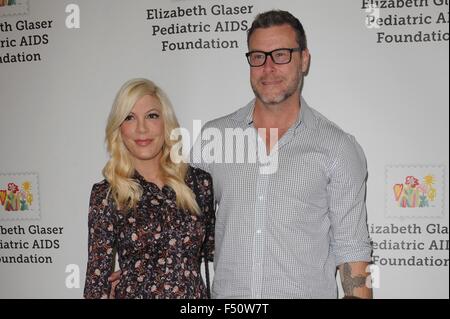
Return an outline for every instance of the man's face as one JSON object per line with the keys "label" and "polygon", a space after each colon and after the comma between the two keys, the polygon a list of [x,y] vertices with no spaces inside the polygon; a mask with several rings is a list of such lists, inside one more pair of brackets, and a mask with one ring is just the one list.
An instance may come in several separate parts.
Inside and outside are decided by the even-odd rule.
{"label": "man's face", "polygon": [[[256,96],[261,102],[267,106],[271,106],[279,104],[286,101],[299,91],[303,75],[307,71],[309,60],[309,53],[307,49],[302,52],[292,52],[292,59],[290,63],[280,65],[273,62],[270,56],[268,56],[265,65],[258,67],[251,67],[250,72],[251,82],[252,88]],[[249,42],[249,51],[261,51],[268,52],[282,48],[298,48],[299,46],[296,40],[296,34],[293,28],[287,24],[285,25],[257,29],[252,35]]]}

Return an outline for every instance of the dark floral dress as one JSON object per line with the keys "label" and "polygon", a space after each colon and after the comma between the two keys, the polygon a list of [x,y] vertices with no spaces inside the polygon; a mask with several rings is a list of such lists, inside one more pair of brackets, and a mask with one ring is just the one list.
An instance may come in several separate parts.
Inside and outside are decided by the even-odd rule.
{"label": "dark floral dress", "polygon": [[211,176],[202,170],[190,167],[186,179],[186,184],[193,190],[202,213],[197,216],[176,207],[176,195],[172,188],[165,186],[161,189],[156,185],[147,181],[137,173],[135,177],[143,189],[143,196],[135,209],[124,211],[117,211],[112,196],[108,196],[109,184],[105,181],[94,185],[91,193],[89,213],[89,248],[87,269],[84,293],[85,298],[108,298],[112,286],[107,279],[113,270],[116,251],[122,275],[115,291],[116,298],[157,299],[186,299],[207,298],[206,288],[200,272],[201,259],[206,253],[208,260],[212,261],[214,249],[214,229],[215,213],[213,188]]}

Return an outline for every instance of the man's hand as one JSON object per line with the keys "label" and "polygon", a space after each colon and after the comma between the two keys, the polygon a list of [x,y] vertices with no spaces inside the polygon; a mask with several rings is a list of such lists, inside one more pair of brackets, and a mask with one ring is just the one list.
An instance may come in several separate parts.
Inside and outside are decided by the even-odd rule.
{"label": "man's hand", "polygon": [[119,270],[113,273],[108,277],[108,281],[111,282],[111,289],[109,299],[115,299],[115,289],[119,282],[122,274],[121,270]]}
{"label": "man's hand", "polygon": [[342,285],[345,295],[344,299],[373,299],[373,294],[372,289],[368,287],[367,283],[370,279],[370,273],[366,272],[368,268],[369,264],[366,262],[354,262],[340,265],[339,268]]}

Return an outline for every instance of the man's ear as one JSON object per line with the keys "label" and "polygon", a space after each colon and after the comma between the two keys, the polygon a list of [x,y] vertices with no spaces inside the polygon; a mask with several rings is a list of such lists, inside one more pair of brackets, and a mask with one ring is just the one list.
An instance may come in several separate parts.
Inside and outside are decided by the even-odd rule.
{"label": "man's ear", "polygon": [[306,75],[309,71],[311,58],[309,50],[307,48],[301,52],[302,58],[301,62],[302,64],[302,73]]}

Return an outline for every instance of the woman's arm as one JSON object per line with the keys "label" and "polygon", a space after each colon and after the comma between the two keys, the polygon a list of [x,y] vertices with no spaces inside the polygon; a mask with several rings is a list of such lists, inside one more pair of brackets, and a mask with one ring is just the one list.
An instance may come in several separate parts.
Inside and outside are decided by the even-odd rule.
{"label": "woman's arm", "polygon": [[110,293],[111,288],[111,284],[108,280],[108,276],[112,273],[114,261],[114,248],[116,243],[115,228],[115,211],[111,209],[106,198],[108,193],[109,185],[105,182],[94,185],[91,193],[89,211],[88,226],[89,224],[88,249],[88,259],[84,292],[84,297],[91,299],[107,299]]}

